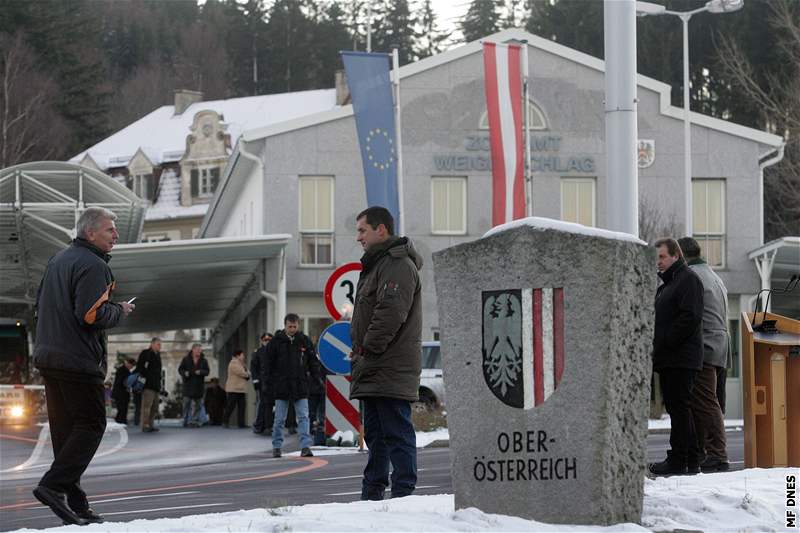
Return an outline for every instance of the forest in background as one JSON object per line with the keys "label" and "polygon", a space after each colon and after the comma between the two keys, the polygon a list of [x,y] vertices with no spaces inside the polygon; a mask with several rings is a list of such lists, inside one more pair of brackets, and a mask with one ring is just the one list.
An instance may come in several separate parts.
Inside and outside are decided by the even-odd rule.
{"label": "forest in background", "polygon": [[[162,105],[171,105],[175,88],[202,91],[206,100],[332,87],[335,71],[341,68],[339,50],[365,50],[368,3],[364,0],[157,0],[0,0],[0,168],[35,160],[65,160]],[[746,0],[742,11],[721,15],[700,13],[690,22],[690,79],[692,110],[781,135],[787,140],[785,160],[766,171],[765,238],[800,234],[800,0]],[[603,2],[598,0],[469,0],[467,14],[457,22],[458,34],[450,34],[437,19],[430,0],[372,0],[371,49],[384,52],[397,45],[402,65],[509,27],[524,27],[532,33],[597,57],[603,58]],[[639,18],[637,44],[638,72],[672,85],[672,104],[682,107],[682,26],[677,16]],[[697,0],[662,0],[670,10],[687,11],[705,4]]]}

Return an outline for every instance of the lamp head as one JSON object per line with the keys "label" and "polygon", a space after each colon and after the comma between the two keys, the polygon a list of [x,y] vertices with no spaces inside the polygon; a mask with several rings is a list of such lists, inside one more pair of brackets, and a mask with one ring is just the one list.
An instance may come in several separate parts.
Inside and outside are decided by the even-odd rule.
{"label": "lamp head", "polygon": [[666,10],[666,6],[654,3],[641,1],[636,1],[636,13],[637,17],[643,17],[651,15],[658,15],[663,14]]}
{"label": "lamp head", "polygon": [[744,0],[711,0],[706,3],[705,7],[708,12],[716,14],[733,12],[741,9],[744,5]]}

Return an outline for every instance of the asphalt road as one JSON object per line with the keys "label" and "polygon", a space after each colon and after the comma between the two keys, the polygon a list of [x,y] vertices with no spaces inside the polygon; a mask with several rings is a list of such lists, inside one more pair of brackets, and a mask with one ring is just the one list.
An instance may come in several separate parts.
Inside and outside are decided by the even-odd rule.
{"label": "asphalt road", "polygon": [[[284,458],[272,459],[270,439],[244,430],[163,428],[159,433],[143,434],[134,429],[129,432],[113,427],[105,436],[97,455],[83,479],[82,486],[89,495],[94,509],[112,521],[129,521],[141,518],[181,517],[186,515],[313,503],[349,502],[359,499],[361,474],[367,454],[352,452],[304,458],[289,455],[297,446],[296,436],[284,443]],[[48,440],[41,435],[40,428],[1,428],[0,437],[0,532],[24,528],[44,528],[59,525],[60,521],[47,509],[33,499],[31,491],[52,458]],[[419,476],[416,495],[452,493],[448,448],[426,448],[419,450]],[[728,432],[728,446],[733,468],[743,468],[743,437],[741,431]],[[653,461],[662,459],[668,446],[668,434],[651,434],[648,439],[648,458]]]}

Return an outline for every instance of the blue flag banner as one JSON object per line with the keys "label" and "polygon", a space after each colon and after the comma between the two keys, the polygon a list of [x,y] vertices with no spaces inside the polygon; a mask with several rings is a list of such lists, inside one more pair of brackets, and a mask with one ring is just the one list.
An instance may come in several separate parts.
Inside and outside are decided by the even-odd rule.
{"label": "blue flag banner", "polygon": [[399,227],[399,215],[397,163],[398,151],[393,104],[393,95],[389,72],[390,53],[341,52],[345,68],[353,106],[365,178],[368,206],[382,206],[390,211],[395,221],[395,228]]}

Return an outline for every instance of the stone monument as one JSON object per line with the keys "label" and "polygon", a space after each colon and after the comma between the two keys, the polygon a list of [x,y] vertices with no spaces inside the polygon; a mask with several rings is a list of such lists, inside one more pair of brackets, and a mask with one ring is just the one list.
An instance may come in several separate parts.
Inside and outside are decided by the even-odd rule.
{"label": "stone monument", "polygon": [[534,217],[496,228],[480,239],[437,252],[433,255],[441,335],[450,440],[452,474],[456,508],[476,507],[485,512],[513,515],[551,523],[603,525],[641,521],[651,374],[651,353],[656,282],[655,250],[633,236]]}

